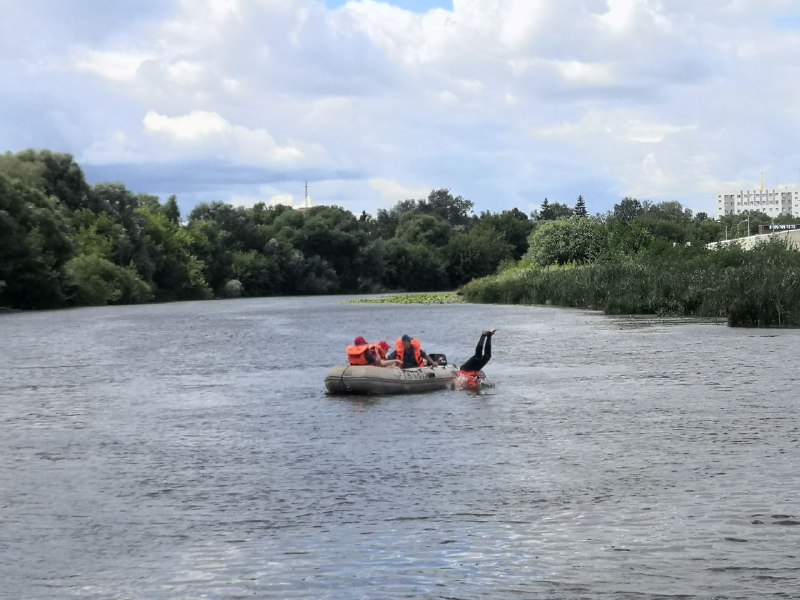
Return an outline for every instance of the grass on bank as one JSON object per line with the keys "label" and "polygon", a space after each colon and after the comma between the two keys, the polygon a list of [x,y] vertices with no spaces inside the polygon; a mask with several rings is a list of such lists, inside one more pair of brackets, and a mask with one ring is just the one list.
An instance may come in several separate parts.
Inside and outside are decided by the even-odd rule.
{"label": "grass on bank", "polygon": [[378,298],[371,298],[351,300],[347,303],[358,304],[445,304],[460,303],[464,300],[454,292],[434,292],[430,293],[396,294],[382,296]]}
{"label": "grass on bank", "polygon": [[772,241],[746,251],[735,245],[715,250],[700,248],[672,248],[624,260],[596,262],[587,264],[540,267],[524,261],[495,275],[475,280],[465,285],[460,291],[466,301],[483,303],[538,304],[597,309],[609,314],[653,314],[657,315],[725,318],[730,326],[757,327],[800,327],[800,252],[787,247],[784,243]]}

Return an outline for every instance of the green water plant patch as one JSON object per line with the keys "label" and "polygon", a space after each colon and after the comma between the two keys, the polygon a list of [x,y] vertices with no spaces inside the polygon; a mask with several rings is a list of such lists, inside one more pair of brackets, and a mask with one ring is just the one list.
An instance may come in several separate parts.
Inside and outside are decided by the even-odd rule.
{"label": "green water plant patch", "polygon": [[394,294],[381,296],[374,298],[367,298],[352,300],[347,303],[356,304],[445,304],[462,303],[463,299],[454,292],[434,292],[430,293]]}

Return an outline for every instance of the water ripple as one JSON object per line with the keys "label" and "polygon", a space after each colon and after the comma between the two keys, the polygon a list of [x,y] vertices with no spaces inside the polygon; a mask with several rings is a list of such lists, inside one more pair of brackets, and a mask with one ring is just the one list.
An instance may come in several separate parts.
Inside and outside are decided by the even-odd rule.
{"label": "water ripple", "polygon": [[[796,374],[790,357],[799,355],[800,332],[780,331],[764,335],[691,320],[630,319],[552,308],[455,305],[436,307],[343,306],[334,298],[297,298],[124,307],[0,316],[0,518],[0,597],[17,598],[530,598],[800,598],[798,478],[800,423],[796,409]],[[358,399],[325,396],[321,380],[354,333],[387,339],[404,331],[417,332],[427,347],[457,359],[471,354],[477,330],[490,325],[500,329],[488,371],[498,387],[478,396],[446,391],[417,396]]]}

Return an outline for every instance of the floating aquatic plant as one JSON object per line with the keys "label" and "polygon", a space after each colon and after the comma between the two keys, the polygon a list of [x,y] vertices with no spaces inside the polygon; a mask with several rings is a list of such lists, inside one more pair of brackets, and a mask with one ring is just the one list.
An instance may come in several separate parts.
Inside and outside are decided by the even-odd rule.
{"label": "floating aquatic plant", "polygon": [[355,304],[445,304],[462,303],[463,299],[454,292],[433,292],[429,293],[398,294],[384,295],[379,297],[358,299],[349,301],[348,303]]}

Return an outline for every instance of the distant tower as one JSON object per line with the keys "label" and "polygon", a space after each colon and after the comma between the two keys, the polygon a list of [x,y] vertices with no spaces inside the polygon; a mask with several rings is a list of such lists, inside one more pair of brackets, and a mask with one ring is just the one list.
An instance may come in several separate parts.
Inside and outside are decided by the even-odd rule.
{"label": "distant tower", "polygon": [[304,206],[307,210],[309,207],[308,185],[307,181],[306,180],[305,185],[305,189]]}

